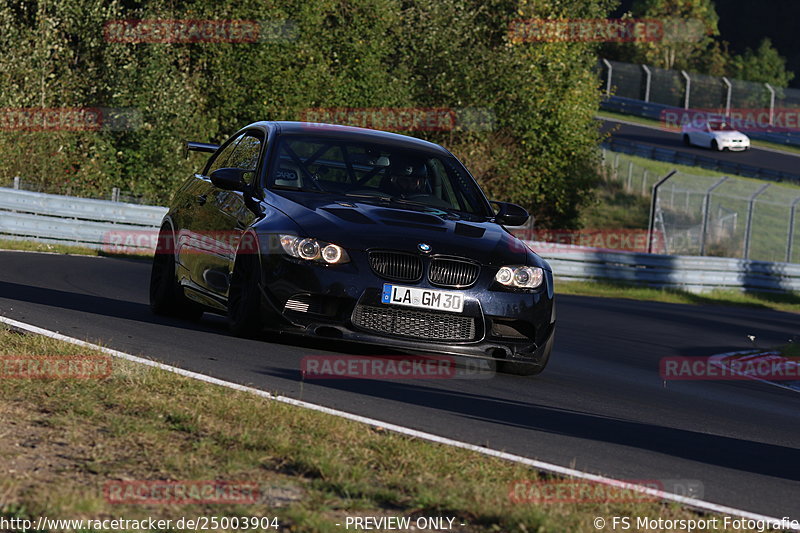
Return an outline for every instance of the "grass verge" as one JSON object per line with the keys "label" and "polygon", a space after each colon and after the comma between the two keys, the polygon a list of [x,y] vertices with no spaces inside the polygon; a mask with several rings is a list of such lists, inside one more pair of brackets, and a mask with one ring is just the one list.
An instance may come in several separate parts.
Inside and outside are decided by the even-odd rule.
{"label": "grass verge", "polygon": [[[278,517],[282,531],[342,531],[347,516],[447,516],[456,518],[454,531],[597,532],[592,520],[598,516],[643,516],[693,520],[704,516],[675,504],[647,501],[587,503],[513,503],[508,493],[514,482],[550,479],[528,468],[466,451],[394,434],[365,425],[219,387],[122,360],[113,360],[113,372],[103,379],[0,379],[0,412],[4,423],[0,452],[5,469],[0,474],[0,516],[35,519],[39,516],[67,519],[173,519],[198,516]],[[162,481],[229,481],[254,483],[263,488],[258,504],[228,503],[115,503],[103,496],[107,482]],[[43,337],[18,333],[0,326],[0,355],[42,360],[88,354],[85,349]]]}
{"label": "grass verge", "polygon": [[682,304],[735,306],[766,309],[796,313],[800,313],[800,294],[790,293],[743,292],[733,290],[715,290],[707,293],[697,294],[678,289],[666,289],[647,287],[629,284],[604,281],[589,282],[577,281],[556,282],[556,294],[563,294],[612,298],[619,298]]}
{"label": "grass verge", "polygon": [[[644,126],[655,127],[661,128],[661,123],[655,120],[626,114],[608,111],[599,111],[594,115],[598,118],[613,120],[625,121],[640,124]],[[753,139],[751,139],[751,146],[781,151],[794,155],[800,155],[800,147],[793,146]]]}
{"label": "grass verge", "polygon": [[0,250],[25,251],[53,253],[60,254],[81,255],[111,257],[145,258],[152,259],[152,253],[110,253],[103,250],[75,245],[65,244],[57,244],[35,241],[8,239],[0,239]]}

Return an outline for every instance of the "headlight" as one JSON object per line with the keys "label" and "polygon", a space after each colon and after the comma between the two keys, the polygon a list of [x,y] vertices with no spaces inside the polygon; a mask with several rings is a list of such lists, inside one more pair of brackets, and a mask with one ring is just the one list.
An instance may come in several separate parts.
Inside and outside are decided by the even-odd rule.
{"label": "headlight", "polygon": [[311,238],[303,238],[292,235],[279,235],[281,246],[286,253],[292,257],[311,261],[315,261],[330,264],[339,264],[349,262],[349,258],[345,250],[337,245],[321,241]]}
{"label": "headlight", "polygon": [[538,288],[542,283],[544,278],[544,274],[542,269],[538,267],[520,266],[504,266],[499,269],[494,279],[499,283],[506,286],[520,288]]}

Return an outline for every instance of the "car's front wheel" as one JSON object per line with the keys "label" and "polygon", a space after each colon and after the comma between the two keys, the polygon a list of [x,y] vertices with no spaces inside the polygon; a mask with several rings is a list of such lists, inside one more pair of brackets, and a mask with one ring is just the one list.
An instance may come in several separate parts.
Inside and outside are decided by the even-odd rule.
{"label": "car's front wheel", "polygon": [[160,230],[151,270],[149,293],[150,308],[154,314],[190,319],[199,319],[203,312],[199,305],[186,298],[181,287],[177,284],[174,251],[174,238],[171,230],[167,225]]}
{"label": "car's front wheel", "polygon": [[691,146],[690,138],[688,134],[684,134],[683,137],[683,144],[686,146]]}
{"label": "car's front wheel", "polygon": [[521,362],[507,361],[498,361],[498,372],[523,376],[531,376],[540,374],[545,368],[549,360],[553,348],[555,333],[554,331],[542,349],[538,364],[534,364]]}
{"label": "car's front wheel", "polygon": [[716,140],[712,140],[711,147],[712,150],[717,151],[721,151],[718,144]]}
{"label": "car's front wheel", "polygon": [[260,331],[262,323],[260,314],[261,310],[261,295],[260,291],[261,271],[257,254],[247,253],[237,254],[230,282],[227,306],[230,331],[237,336],[250,337],[255,335]]}

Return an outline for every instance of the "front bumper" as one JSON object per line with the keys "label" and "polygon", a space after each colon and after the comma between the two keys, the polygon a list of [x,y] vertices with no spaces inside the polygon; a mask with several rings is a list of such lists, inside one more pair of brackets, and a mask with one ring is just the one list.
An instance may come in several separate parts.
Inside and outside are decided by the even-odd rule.
{"label": "front bumper", "polygon": [[[427,276],[417,283],[392,282],[376,275],[369,266],[366,254],[348,251],[352,262],[340,265],[326,265],[295,260],[280,254],[262,255],[263,282],[262,293],[266,315],[275,319],[266,321],[266,327],[280,331],[320,337],[331,337],[407,351],[470,356],[538,364],[546,355],[544,348],[553,334],[555,319],[552,273],[546,270],[545,282],[535,291],[493,290],[495,269],[482,267],[479,279],[472,287],[464,289],[444,289],[426,282]],[[463,313],[435,311],[381,303],[381,292],[384,282],[440,290],[459,290],[465,297]]]}

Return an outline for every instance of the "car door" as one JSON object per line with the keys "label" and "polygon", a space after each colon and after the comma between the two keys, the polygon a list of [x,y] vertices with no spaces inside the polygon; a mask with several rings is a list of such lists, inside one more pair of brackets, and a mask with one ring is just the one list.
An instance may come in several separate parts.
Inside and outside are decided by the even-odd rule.
{"label": "car door", "polygon": [[208,239],[209,223],[209,208],[208,203],[215,189],[212,185],[209,177],[211,173],[218,168],[222,168],[233,152],[237,144],[244,135],[240,134],[226,141],[209,160],[202,172],[195,175],[193,182],[184,195],[185,203],[182,207],[185,222],[178,230],[176,237],[179,262],[185,275],[181,280],[181,284],[190,289],[201,292],[204,290],[203,276],[206,260],[205,256],[209,247]]}
{"label": "car door", "polygon": [[222,304],[227,295],[230,275],[238,246],[242,233],[255,220],[256,215],[246,200],[246,195],[252,197],[252,187],[254,186],[264,145],[264,134],[259,130],[249,130],[238,139],[235,147],[224,163],[224,167],[237,168],[249,171],[245,178],[249,190],[244,192],[224,190],[210,184],[206,203],[202,208],[202,230],[205,237],[204,248],[201,253],[202,266],[197,283]]}

